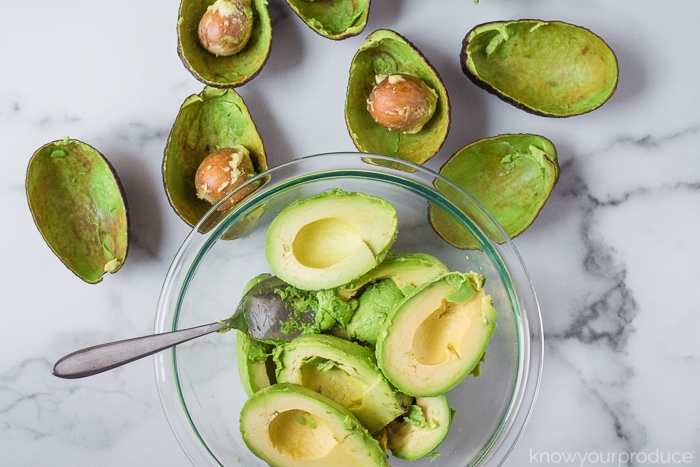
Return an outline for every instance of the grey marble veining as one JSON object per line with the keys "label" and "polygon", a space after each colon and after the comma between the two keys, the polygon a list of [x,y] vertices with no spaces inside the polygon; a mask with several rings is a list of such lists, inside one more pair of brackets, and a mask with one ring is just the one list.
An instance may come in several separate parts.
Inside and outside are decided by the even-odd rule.
{"label": "grey marble veining", "polygon": [[[270,166],[304,155],[354,149],[342,116],[349,61],[368,32],[386,26],[410,38],[437,68],[450,92],[453,119],[450,133],[440,153],[425,165],[436,170],[458,149],[477,138],[512,132],[532,132],[549,137],[557,147],[562,172],[557,186],[534,224],[514,241],[528,267],[541,306],[545,337],[545,359],[540,391],[531,419],[506,465],[517,467],[531,465],[700,465],[700,338],[700,271],[700,95],[698,59],[700,3],[692,0],[637,2],[632,0],[575,2],[518,0],[443,0],[432,2],[373,0],[369,26],[359,37],[337,42],[321,39],[298,21],[282,0],[270,0],[275,35],[270,59],[258,77],[239,89],[266,144]],[[49,370],[58,357],[83,346],[151,332],[160,288],[171,261],[190,229],[171,210],[162,188],[161,163],[168,134],[182,101],[203,88],[185,69],[176,54],[177,2],[129,0],[112,5],[81,0],[73,2],[0,2],[0,125],[4,166],[0,173],[2,327],[0,336],[0,466],[58,466],[191,465],[171,433],[160,406],[151,362],[147,360],[85,380],[65,381],[54,378]],[[469,28],[484,21],[521,18],[559,19],[584,26],[601,35],[618,54],[621,81],[612,99],[593,113],[567,119],[549,119],[526,114],[477,89],[462,74],[458,60],[460,42]],[[122,178],[130,208],[132,231],[130,254],[122,270],[94,287],[83,283],[60,263],[41,239],[27,207],[23,181],[31,153],[44,144],[67,135],[84,141],[103,151]]]}

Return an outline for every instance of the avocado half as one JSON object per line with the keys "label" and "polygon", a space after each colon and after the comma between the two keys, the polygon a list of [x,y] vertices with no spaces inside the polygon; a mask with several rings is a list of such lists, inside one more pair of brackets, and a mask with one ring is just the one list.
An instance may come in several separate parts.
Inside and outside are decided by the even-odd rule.
{"label": "avocado half", "polygon": [[[345,105],[345,117],[347,128],[357,149],[363,152],[387,155],[422,164],[435,155],[445,141],[450,125],[450,107],[447,91],[438,73],[416,47],[405,38],[392,30],[380,29],[372,33],[359,48],[352,60],[349,75]],[[385,128],[374,121],[367,109],[367,100],[374,86],[376,75],[389,75],[399,73],[407,74],[419,78],[437,94],[437,105],[433,117],[416,134],[407,134]]]}
{"label": "avocado half", "polygon": [[104,156],[93,147],[83,142],[67,138],[48,143],[37,150],[30,159],[26,175],[26,192],[30,210],[36,225],[50,248],[66,266],[85,282],[100,283],[104,274],[118,271],[126,259],[129,240],[129,221],[125,194],[115,170]]}
{"label": "avocado half", "polygon": [[551,117],[567,117],[587,113],[603,105],[613,94],[616,89],[618,80],[618,63],[614,53],[604,40],[586,28],[558,21],[527,20],[492,22],[479,25],[468,32],[463,41],[460,57],[462,69],[468,78],[478,86],[521,109],[534,114]]}
{"label": "avocado half", "polygon": [[426,253],[406,252],[396,252],[390,251],[378,266],[355,280],[336,289],[335,293],[341,298],[346,301],[355,296],[367,284],[385,279],[391,279],[402,292],[406,294],[430,279],[449,272],[449,268],[439,259]]}
{"label": "avocado half", "polygon": [[[559,168],[556,149],[552,142],[543,136],[531,134],[506,134],[479,140],[460,149],[441,167],[439,173],[449,179],[480,202],[499,223],[510,237],[515,237],[524,231],[532,224],[549,197],[559,177]],[[434,230],[445,240],[453,246],[464,249],[477,247],[473,236],[452,217],[432,204],[429,211],[429,221]],[[449,192],[449,188],[439,180],[434,184],[439,191]]]}
{"label": "avocado half", "polygon": [[173,125],[165,148],[162,169],[165,190],[171,205],[177,214],[190,226],[194,226],[211,207],[209,203],[197,197],[194,181],[197,168],[207,155],[218,149],[239,145],[243,145],[248,149],[256,173],[267,170],[267,161],[263,143],[246,105],[241,97],[232,89],[215,88],[207,86],[201,93],[189,96],[182,105]]}
{"label": "avocado half", "polygon": [[283,346],[278,358],[277,381],[299,384],[326,396],[347,408],[370,432],[377,431],[407,411],[411,398],[399,392],[385,379],[376,363],[376,359],[373,351],[359,344],[332,335],[318,334],[307,334],[298,337]]}
{"label": "avocado half", "polygon": [[289,6],[306,25],[321,36],[335,40],[339,40],[354,36],[362,32],[366,26],[371,0],[286,0]]}
{"label": "avocado half", "polygon": [[181,0],[177,28],[178,53],[185,67],[200,81],[210,86],[223,87],[236,87],[244,84],[254,78],[259,72],[268,59],[271,47],[272,35],[271,19],[269,13],[267,0],[250,0],[254,18],[252,34],[246,45],[240,52],[230,56],[217,56],[207,51],[199,42],[198,31],[199,22],[207,9],[216,0]]}
{"label": "avocado half", "polygon": [[490,339],[495,331],[497,314],[492,299],[483,289],[484,277],[474,272],[469,273],[451,272],[426,283],[396,305],[379,333],[376,348],[377,363],[388,380],[401,392],[416,397],[437,396],[451,389],[478,366],[486,350]]}
{"label": "avocado half", "polygon": [[336,189],[292,202],[273,219],[266,233],[265,254],[272,272],[283,281],[302,290],[317,290],[334,288],[350,282],[374,268],[383,260],[396,238],[398,231],[398,218],[394,206],[382,198],[358,192],[349,192]]}
{"label": "avocado half", "polygon": [[240,431],[244,442],[255,455],[273,467],[311,467],[346,466],[389,467],[385,454],[379,444],[348,410],[326,396],[296,384],[277,383],[256,393],[244,403],[240,415]]}
{"label": "avocado half", "polygon": [[417,397],[408,414],[393,421],[386,427],[387,445],[395,457],[406,460],[414,460],[424,457],[436,449],[447,436],[452,421],[453,411],[449,405],[447,398],[444,394],[430,397]]}

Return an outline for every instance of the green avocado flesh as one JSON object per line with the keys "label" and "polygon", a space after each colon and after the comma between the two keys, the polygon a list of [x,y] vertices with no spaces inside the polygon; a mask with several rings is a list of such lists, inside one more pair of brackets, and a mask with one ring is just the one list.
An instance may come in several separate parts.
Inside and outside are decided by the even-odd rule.
{"label": "green avocado flesh", "polygon": [[26,176],[26,190],[29,206],[36,224],[47,244],[65,265],[79,277],[89,283],[99,283],[106,272],[113,273],[120,269],[127,255],[129,236],[129,224],[125,196],[116,174],[110,164],[96,149],[80,141],[65,138],[45,145],[34,153],[29,163]]}
{"label": "green avocado flesh", "polygon": [[294,12],[313,30],[320,35],[331,39],[338,40],[357,35],[363,31],[367,23],[370,4],[370,0],[318,0],[314,1],[302,0],[286,0]]}
{"label": "green avocado flesh", "polygon": [[406,411],[411,399],[407,396],[397,391],[387,382],[376,363],[374,352],[359,344],[330,335],[318,334],[308,334],[297,338],[281,347],[278,357],[277,381],[299,384],[327,396],[348,409],[371,432],[377,431]]}
{"label": "green avocado flesh", "polygon": [[448,272],[448,268],[443,262],[431,255],[423,253],[403,253],[389,252],[381,263],[375,268],[355,280],[336,289],[336,294],[345,300],[355,296],[362,287],[372,282],[384,279],[391,279],[401,291],[405,295],[428,280]]}
{"label": "green avocado flesh", "polygon": [[[346,125],[357,149],[363,152],[393,156],[419,164],[424,163],[436,154],[444,142],[448,132],[450,121],[450,110],[447,91],[436,71],[414,46],[403,37],[391,30],[379,29],[371,34],[359,48],[352,61],[349,76],[345,106]],[[367,100],[375,84],[376,75],[388,75],[397,73],[409,74],[421,80],[437,93],[438,99],[435,114],[421,130],[414,134],[406,134],[388,129],[376,123],[367,109]]]}
{"label": "green avocado flesh", "polygon": [[365,342],[375,346],[378,333],[387,317],[399,301],[404,298],[404,295],[394,282],[390,279],[385,279],[369,285],[359,298],[359,306],[349,322],[346,330],[349,337]]}
{"label": "green avocado flesh", "polygon": [[256,76],[267,60],[270,52],[272,36],[271,20],[268,9],[267,0],[251,0],[254,18],[252,34],[243,50],[231,56],[217,56],[207,51],[199,42],[198,31],[199,22],[209,5],[213,4],[215,0],[182,0],[180,6],[177,26],[178,46],[178,52],[186,68],[199,80],[208,85],[220,87],[230,86],[235,87],[246,83]]}
{"label": "green avocado flesh", "polygon": [[568,117],[592,111],[606,102],[615,91],[618,79],[618,68],[616,56],[609,46],[598,36],[587,29],[563,22],[547,22],[536,20],[522,20],[518,21],[485,23],[472,29],[465,37],[461,53],[462,70],[474,83],[508,102],[529,112],[549,117]]}
{"label": "green avocado flesh", "polygon": [[379,444],[348,410],[326,396],[299,385],[284,383],[278,383],[258,392],[246,401],[241,411],[240,428],[243,440],[253,453],[272,467],[389,467],[386,457]]}
{"label": "green avocado flesh", "polygon": [[272,364],[272,352],[271,345],[255,340],[246,333],[236,330],[236,360],[240,379],[247,395],[251,396],[258,391],[273,384],[274,380],[270,378],[269,369]]}
{"label": "green avocado flesh", "polygon": [[187,97],[182,105],[171,130],[165,150],[162,170],[165,189],[173,209],[189,226],[194,226],[211,207],[209,203],[197,197],[196,188],[194,184],[195,173],[202,160],[209,154],[218,149],[239,145],[243,145],[248,149],[256,174],[267,169],[267,161],[263,143],[246,105],[240,96],[232,89],[220,89],[206,86],[201,93]]}
{"label": "green avocado flesh", "polygon": [[[552,142],[541,136],[529,134],[507,134],[480,140],[464,147],[455,153],[440,169],[440,174],[448,178],[475,198],[493,215],[510,237],[515,237],[527,229],[535,219],[549,197],[558,179],[559,169],[556,150]],[[435,231],[449,243],[459,248],[472,248],[475,244],[473,237],[465,229],[457,227],[457,221],[444,211],[431,206],[429,220]],[[438,181],[435,185],[440,191],[444,184]]]}
{"label": "green avocado flesh", "polygon": [[444,393],[455,386],[479,365],[496,325],[496,311],[493,306],[491,297],[483,291],[483,277],[475,273],[464,274],[457,272],[452,272],[424,284],[397,305],[381,329],[376,346],[377,362],[385,376],[395,387],[404,393],[415,397],[434,396]]}
{"label": "green avocado flesh", "polygon": [[361,193],[332,190],[294,202],[281,211],[272,221],[266,234],[265,253],[270,267],[275,275],[289,284],[304,290],[330,289],[345,284],[371,270],[381,262],[396,238],[398,225],[397,213],[393,206],[381,198]]}
{"label": "green avocado flesh", "polygon": [[453,412],[445,395],[441,394],[437,396],[416,398],[407,415],[398,418],[386,427],[388,447],[395,457],[406,460],[415,460],[428,455],[444,440],[447,435],[452,419]]}

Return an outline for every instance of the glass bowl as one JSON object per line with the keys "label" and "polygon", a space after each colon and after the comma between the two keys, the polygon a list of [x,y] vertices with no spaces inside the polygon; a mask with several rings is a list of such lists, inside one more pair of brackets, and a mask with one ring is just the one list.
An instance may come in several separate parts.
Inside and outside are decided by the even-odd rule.
{"label": "glass bowl", "polygon": [[[497,222],[470,195],[429,169],[388,157],[354,153],[335,153],[300,158],[258,175],[247,182],[256,186],[254,193],[225,212],[214,206],[185,239],[166,276],[157,309],[154,332],[165,332],[205,324],[230,315],[239,301],[243,287],[254,275],[270,271],[263,251],[266,228],[278,212],[292,201],[334,188],[379,196],[394,204],[399,216],[399,233],[392,251],[429,253],[437,257],[453,270],[478,272],[486,276],[485,291],[492,296],[498,314],[496,331],[489,344],[479,377],[468,376],[446,396],[456,412],[448,435],[438,448],[439,456],[436,463],[443,467],[502,464],[519,438],[529,416],[539,385],[543,353],[541,318],[536,296],[522,259]],[[239,413],[247,397],[239,379],[235,356],[235,332],[205,336],[154,356],[158,390],[168,422],[188,458],[197,466],[224,465],[266,466],[243,443],[239,430]],[[429,221],[429,211],[437,210],[450,219],[449,231],[470,238],[471,248],[458,249],[438,235]],[[390,465],[424,467],[432,464],[429,458],[409,462],[390,457]]]}

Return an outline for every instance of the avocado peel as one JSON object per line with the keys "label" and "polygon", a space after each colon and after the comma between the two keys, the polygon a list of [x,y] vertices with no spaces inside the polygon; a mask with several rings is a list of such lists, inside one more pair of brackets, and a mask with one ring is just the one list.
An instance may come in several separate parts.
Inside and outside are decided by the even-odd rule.
{"label": "avocado peel", "polygon": [[[349,73],[345,105],[345,120],[350,135],[357,149],[362,152],[387,155],[410,161],[421,165],[435,155],[445,141],[450,125],[450,105],[447,91],[438,73],[418,49],[404,37],[394,31],[387,29],[378,29],[369,35],[353,57]],[[376,83],[377,76],[384,76],[404,73],[419,79],[436,93],[435,111],[429,121],[416,133],[410,134],[388,129],[376,122],[367,110],[367,101]]]}
{"label": "avocado peel", "polygon": [[75,274],[87,283],[99,283],[105,273],[115,273],[122,267],[127,255],[129,243],[129,219],[125,194],[115,170],[103,154],[84,142],[66,137],[46,144],[33,153],[27,169],[25,187],[29,207],[36,225],[47,244],[58,258]]}
{"label": "avocado peel", "polygon": [[308,27],[321,36],[333,40],[340,40],[360,34],[366,27],[370,6],[370,0],[285,0],[294,12]]}
{"label": "avocado peel", "polygon": [[[532,224],[547,201],[559,178],[559,168],[556,148],[550,140],[540,135],[528,134],[503,134],[468,144],[453,154],[440,169],[439,173],[457,185],[476,199],[499,223],[511,238],[522,233]],[[431,205],[429,212],[429,221],[434,230],[451,245],[464,249],[477,248],[477,243],[472,234],[458,224],[456,220],[445,211]],[[437,179],[436,188],[441,191],[449,191],[447,184]]]}
{"label": "avocado peel", "polygon": [[604,40],[588,29],[560,21],[523,20],[484,23],[471,29],[464,38],[460,55],[460,60],[463,72],[474,84],[507,102],[530,113],[550,117],[567,117],[584,114],[598,108],[610,99],[617,87],[619,70],[616,55]]}
{"label": "avocado peel", "polygon": [[162,171],[165,190],[172,208],[188,225],[194,226],[212,206],[208,202],[198,198],[195,183],[195,175],[199,166],[206,156],[219,149],[241,145],[248,150],[256,174],[267,170],[267,158],[262,139],[246,105],[241,96],[232,89],[226,89],[207,86],[198,94],[189,96],[182,104],[169,135],[164,153]]}
{"label": "avocado peel", "polygon": [[244,48],[239,52],[229,56],[218,56],[206,50],[202,45],[198,36],[199,22],[209,6],[213,4],[215,0],[182,0],[179,9],[179,16],[177,26],[178,53],[185,67],[200,81],[208,85],[218,87],[234,87],[241,86],[257,76],[268,59],[271,47],[272,35],[272,27],[267,0],[251,0],[251,6],[253,17],[252,32]]}

